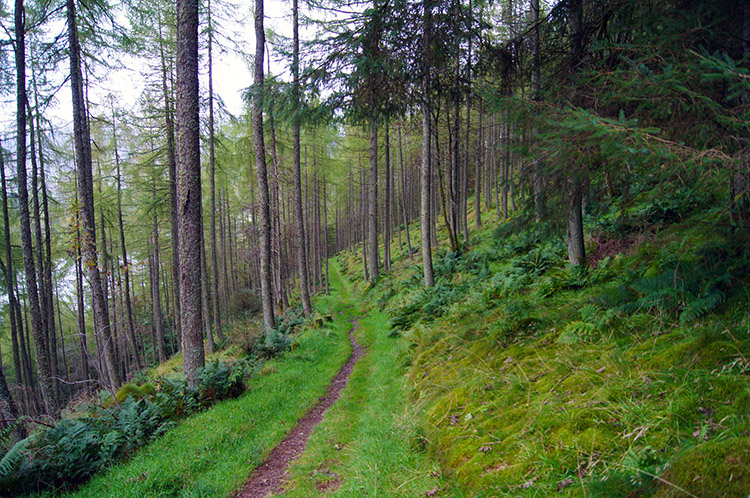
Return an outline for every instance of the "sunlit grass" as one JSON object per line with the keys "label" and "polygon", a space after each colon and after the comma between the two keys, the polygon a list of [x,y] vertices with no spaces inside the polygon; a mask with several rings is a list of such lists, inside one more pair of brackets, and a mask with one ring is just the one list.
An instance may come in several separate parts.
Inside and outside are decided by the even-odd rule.
{"label": "sunlit grass", "polygon": [[444,489],[440,496],[447,496],[446,482],[436,464],[427,457],[424,440],[417,424],[418,407],[409,402],[406,381],[409,354],[407,341],[389,337],[388,315],[372,310],[360,320],[356,336],[367,352],[354,369],[347,387],[339,400],[328,412],[325,419],[313,432],[304,455],[292,465],[287,492],[282,495],[286,498],[303,498],[319,496],[345,497],[360,496],[397,497],[427,496]]}
{"label": "sunlit grass", "polygon": [[347,335],[350,311],[344,308],[342,294],[319,299],[317,303],[321,311],[335,316],[336,320],[325,327],[304,332],[297,337],[298,347],[265,364],[248,382],[248,392],[238,399],[222,402],[207,411],[189,418],[164,436],[136,453],[130,460],[112,468],[76,491],[64,495],[71,497],[208,497],[227,496],[242,485],[251,472],[284,437],[297,421],[323,394],[327,385],[349,356],[350,347]]}

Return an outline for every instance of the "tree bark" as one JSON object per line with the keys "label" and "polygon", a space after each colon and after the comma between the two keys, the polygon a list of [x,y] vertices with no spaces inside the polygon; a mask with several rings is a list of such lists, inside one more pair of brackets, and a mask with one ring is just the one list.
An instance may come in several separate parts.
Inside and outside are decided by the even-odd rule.
{"label": "tree bark", "polygon": [[176,112],[177,134],[176,138],[178,230],[178,252],[180,260],[179,299],[180,307],[179,312],[183,343],[184,370],[190,386],[195,388],[199,382],[198,373],[205,363],[202,330],[201,273],[201,192],[198,65],[198,0],[177,0],[178,45],[177,49]]}
{"label": "tree bark", "polygon": [[16,321],[16,316],[18,305],[15,292],[13,263],[7,190],[5,172],[4,151],[2,148],[2,143],[0,140],[0,174],[4,228],[4,232],[5,252],[7,263],[5,274],[8,295],[10,320],[12,341],[12,349],[16,384],[24,384],[24,369],[22,365],[21,356],[19,349],[18,336],[18,325]]}
{"label": "tree bark", "polygon": [[42,313],[40,306],[32,244],[26,169],[26,106],[27,100],[25,71],[26,67],[25,54],[25,17],[22,0],[16,0],[14,16],[16,43],[15,57],[17,80],[17,171],[18,191],[23,257],[27,289],[31,310],[31,327],[34,338],[40,386],[47,413],[56,414],[58,409],[58,402],[52,377],[47,339],[43,328]]}
{"label": "tree bark", "polygon": [[260,210],[260,229],[261,233],[260,258],[261,297],[263,310],[264,325],[267,332],[274,328],[275,324],[272,295],[271,266],[271,237],[269,195],[263,128],[263,113],[264,71],[263,66],[265,39],[264,24],[264,5],[263,0],[256,0],[254,25],[255,23],[256,47],[254,65],[254,82],[253,123],[256,165],[259,194]]}
{"label": "tree bark", "polygon": [[422,150],[420,180],[420,216],[424,285],[428,288],[434,286],[434,280],[431,249],[431,218],[430,214],[431,170],[431,98],[430,94],[431,90],[430,74],[431,70],[431,52],[430,47],[431,41],[432,17],[430,0],[423,0],[424,15],[423,38],[423,62],[424,66],[423,73],[422,132]]}

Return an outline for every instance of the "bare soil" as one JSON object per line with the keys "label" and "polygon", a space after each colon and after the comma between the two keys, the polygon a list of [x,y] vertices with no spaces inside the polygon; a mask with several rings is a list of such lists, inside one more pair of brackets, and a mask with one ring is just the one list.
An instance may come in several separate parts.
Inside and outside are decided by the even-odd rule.
{"label": "bare soil", "polygon": [[312,431],[322,420],[327,409],[334,404],[347,384],[350,375],[357,361],[364,355],[365,349],[359,345],[354,336],[359,323],[356,319],[352,321],[353,327],[349,334],[352,347],[352,354],[346,363],[331,381],[326,392],[295,426],[281,443],[273,449],[265,462],[255,469],[249,480],[245,484],[233,497],[238,498],[264,498],[273,493],[278,493],[282,492],[290,463],[304,451],[308,439]]}

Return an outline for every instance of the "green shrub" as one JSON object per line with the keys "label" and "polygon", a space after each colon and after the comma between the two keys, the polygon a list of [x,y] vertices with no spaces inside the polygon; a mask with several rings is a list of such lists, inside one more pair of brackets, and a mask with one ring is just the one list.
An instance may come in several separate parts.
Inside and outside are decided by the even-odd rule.
{"label": "green shrub", "polygon": [[237,289],[231,296],[228,305],[228,311],[230,316],[251,315],[256,315],[262,311],[262,303],[259,296],[249,289]]}
{"label": "green shrub", "polygon": [[245,389],[244,380],[248,364],[242,360],[233,363],[211,362],[199,373],[199,388],[190,388],[183,377],[168,377],[160,379],[156,385],[149,383],[139,386],[128,384],[118,392],[118,400],[123,395],[120,407],[103,408],[84,417],[73,419],[62,419],[55,427],[43,430],[13,446],[0,461],[0,490],[13,494],[76,487],[107,466],[134,453],[138,449],[174,426],[180,419],[198,412],[218,401],[239,396]]}

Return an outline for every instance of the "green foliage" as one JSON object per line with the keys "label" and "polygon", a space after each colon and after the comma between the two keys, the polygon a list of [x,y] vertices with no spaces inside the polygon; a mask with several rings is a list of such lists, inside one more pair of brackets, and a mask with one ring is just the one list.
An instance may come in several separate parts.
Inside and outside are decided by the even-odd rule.
{"label": "green foliage", "polygon": [[262,311],[262,304],[259,296],[249,289],[237,289],[231,296],[228,305],[228,311],[230,316],[251,315],[256,315]]}
{"label": "green foliage", "polygon": [[741,277],[747,273],[746,264],[737,261],[737,255],[731,256],[725,246],[711,243],[698,249],[694,257],[683,258],[653,263],[646,270],[641,277],[633,280],[629,286],[635,293],[635,299],[621,304],[620,308],[625,311],[645,310],[663,312],[670,311],[679,313],[679,319],[683,324],[698,318],[716,308],[726,300],[726,294],[733,278],[732,271]]}
{"label": "green foliage", "polygon": [[131,455],[139,448],[168,431],[181,419],[198,412],[218,401],[239,396],[245,389],[244,379],[248,371],[246,361],[240,360],[232,363],[213,361],[200,372],[198,389],[189,388],[184,377],[164,377],[155,384],[147,383],[140,386],[128,384],[117,393],[121,406],[101,409],[84,417],[63,419],[53,428],[46,429],[14,446],[0,462],[0,485],[13,493],[39,491],[49,488],[68,488],[78,485],[106,467],[123,458]]}
{"label": "green foliage", "polygon": [[245,388],[244,380],[248,372],[247,362],[241,360],[232,363],[213,361],[206,365],[202,370],[199,379],[199,383],[200,401],[203,406],[209,406],[215,402],[225,399],[236,398],[244,392]]}
{"label": "green foliage", "polygon": [[[33,440],[32,438],[26,438],[12,444],[0,460],[0,491],[7,492],[14,488],[18,479],[17,471],[19,467],[25,459],[24,453]],[[13,425],[11,423],[3,432],[3,439],[6,439],[8,435],[12,434]]]}

